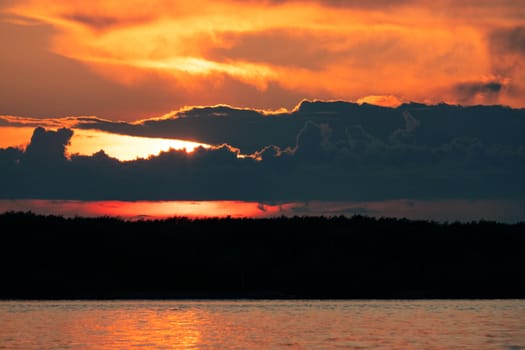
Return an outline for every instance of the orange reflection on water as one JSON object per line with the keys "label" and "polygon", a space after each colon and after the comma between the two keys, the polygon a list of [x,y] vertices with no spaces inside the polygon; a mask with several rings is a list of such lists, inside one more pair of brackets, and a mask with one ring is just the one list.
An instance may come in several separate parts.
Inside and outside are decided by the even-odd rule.
{"label": "orange reflection on water", "polygon": [[[77,302],[73,301],[63,302],[46,302],[40,301],[26,303],[30,319],[19,317],[13,317],[11,322],[0,333],[0,341],[2,333],[15,331],[19,334],[24,334],[24,338],[17,341],[18,347],[7,347],[14,349],[79,349],[126,349],[133,348],[156,349],[195,349],[200,342],[202,329],[205,328],[206,311],[201,309],[181,309],[160,303],[145,303],[137,301],[121,302]],[[46,330],[41,332],[43,326]]]}
{"label": "orange reflection on water", "polygon": [[[113,339],[117,342],[113,344],[105,344],[109,347],[114,347],[125,346],[132,344],[137,347],[154,348],[170,348],[187,349],[196,348],[199,342],[201,335],[201,321],[203,318],[200,314],[203,310],[181,310],[175,309],[170,312],[164,312],[160,313],[153,308],[143,308],[141,314],[137,317],[129,318],[125,310],[112,310],[113,315],[108,315],[111,321],[104,325],[99,324],[100,318],[93,317],[93,325],[87,325],[87,330],[98,327],[110,336],[105,336],[106,339]],[[134,304],[131,308],[135,308]],[[85,323],[82,327],[86,327]]]}
{"label": "orange reflection on water", "polygon": [[255,350],[278,349],[417,349],[439,350],[448,349],[522,349],[525,342],[523,327],[525,320],[525,304],[523,300],[486,300],[342,301],[291,300],[283,301],[236,301],[57,301],[50,302],[0,301],[0,344],[9,349],[191,349],[251,349]]}

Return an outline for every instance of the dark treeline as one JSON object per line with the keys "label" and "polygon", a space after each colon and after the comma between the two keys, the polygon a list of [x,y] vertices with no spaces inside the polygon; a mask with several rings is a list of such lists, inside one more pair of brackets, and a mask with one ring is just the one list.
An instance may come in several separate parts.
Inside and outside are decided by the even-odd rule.
{"label": "dark treeline", "polygon": [[355,217],[307,217],[256,219],[202,219],[174,218],[165,220],[132,222],[111,218],[67,218],[26,213],[6,213],[0,215],[0,298],[229,298],[498,298],[525,297],[525,223],[505,224],[484,221],[469,223],[440,223],[402,219]]}

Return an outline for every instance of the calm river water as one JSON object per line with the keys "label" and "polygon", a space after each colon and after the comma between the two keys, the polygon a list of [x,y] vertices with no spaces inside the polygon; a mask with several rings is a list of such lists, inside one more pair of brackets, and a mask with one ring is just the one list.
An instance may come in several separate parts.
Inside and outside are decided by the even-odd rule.
{"label": "calm river water", "polygon": [[457,301],[279,301],[238,301],[0,301],[0,349],[306,349],[525,349],[525,300]]}

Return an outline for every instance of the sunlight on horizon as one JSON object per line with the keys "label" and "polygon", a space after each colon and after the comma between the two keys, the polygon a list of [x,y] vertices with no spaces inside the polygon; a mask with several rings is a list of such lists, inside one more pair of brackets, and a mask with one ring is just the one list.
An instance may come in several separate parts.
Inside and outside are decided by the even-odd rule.
{"label": "sunlight on horizon", "polygon": [[278,216],[292,209],[295,204],[289,203],[277,204],[273,205],[255,202],[217,200],[219,201],[120,201],[116,200],[102,201],[60,200],[42,200],[38,199],[28,200],[0,200],[0,213],[11,210],[16,211],[30,211],[37,214],[50,215],[61,215],[67,217],[74,217],[78,216],[95,217],[107,216],[133,220],[142,219],[162,219],[172,217],[204,218],[209,217],[230,217],[234,218]]}
{"label": "sunlight on horizon", "polygon": [[250,202],[238,200],[184,200],[148,201],[144,200],[132,201],[108,200],[93,201],[73,200],[17,199],[0,199],[0,213],[8,211],[25,212],[29,211],[40,215],[58,215],[68,217],[99,217],[106,216],[132,220],[166,219],[172,217],[206,218],[211,217],[254,218],[263,218],[283,216],[346,216],[361,215],[375,217],[390,217],[414,219],[414,220],[461,221],[491,220],[509,223],[524,222],[523,211],[525,200],[480,200],[476,201],[466,200],[394,200],[359,202],[346,201],[338,202],[317,201],[295,202]]}
{"label": "sunlight on horizon", "polygon": [[[189,153],[194,151],[197,147],[209,148],[213,146],[207,144],[177,139],[155,138],[133,136],[116,134],[95,130],[73,129],[74,133],[66,152],[69,156],[74,154],[87,155],[91,155],[102,150],[108,155],[123,161],[133,160],[137,158],[146,158],[171,149],[178,150],[184,150]],[[35,127],[0,127],[0,148],[15,147],[20,147],[25,148],[29,143]]]}
{"label": "sunlight on horizon", "polygon": [[74,129],[74,134],[71,141],[71,145],[68,148],[68,153],[73,154],[78,153],[84,155],[90,155],[104,149],[105,153],[122,161],[133,160],[137,158],[146,158],[150,156],[157,155],[163,151],[167,151],[171,149],[178,150],[184,150],[189,153],[193,152],[198,147],[210,148],[211,146],[206,144],[195,142],[176,139],[156,138],[143,137],[115,134],[94,130]]}

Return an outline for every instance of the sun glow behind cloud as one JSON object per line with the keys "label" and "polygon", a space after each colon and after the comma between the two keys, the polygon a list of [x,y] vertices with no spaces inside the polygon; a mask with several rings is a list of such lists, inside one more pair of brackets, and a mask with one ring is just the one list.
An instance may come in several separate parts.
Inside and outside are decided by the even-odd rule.
{"label": "sun glow behind cloud", "polygon": [[29,142],[33,133],[34,128],[30,127],[0,127],[0,148],[15,147],[19,147],[24,148]]}
{"label": "sun glow behind cloud", "polygon": [[186,152],[191,152],[198,147],[203,147],[207,148],[212,146],[195,142],[171,139],[157,138],[140,137],[125,135],[121,135],[93,130],[74,129],[74,135],[72,139],[71,144],[68,148],[69,153],[74,154],[76,153],[89,155],[103,149],[105,153],[122,161],[130,160],[138,158],[146,158],[152,155],[156,155],[163,151],[167,151],[171,149],[180,150],[186,150]]}
{"label": "sun glow behind cloud", "polygon": [[[171,149],[193,152],[195,148],[199,147],[210,148],[210,145],[194,142],[174,139],[143,137],[116,134],[95,130],[73,129],[74,133],[70,144],[67,148],[67,154],[91,155],[102,150],[108,155],[122,161],[126,161],[141,158],[148,158],[149,156],[156,155],[163,151],[167,151]],[[25,147],[28,143],[34,131],[34,127],[0,127],[0,148],[13,147]]]}

